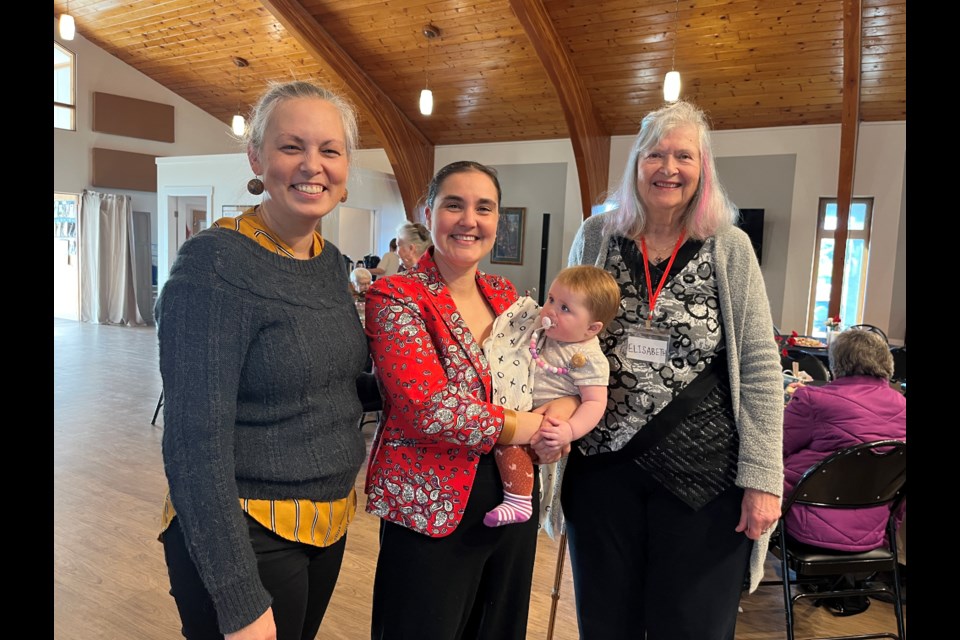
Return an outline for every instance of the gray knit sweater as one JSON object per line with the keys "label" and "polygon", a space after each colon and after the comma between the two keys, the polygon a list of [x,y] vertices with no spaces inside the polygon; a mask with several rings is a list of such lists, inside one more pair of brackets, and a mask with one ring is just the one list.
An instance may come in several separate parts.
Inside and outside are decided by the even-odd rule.
{"label": "gray knit sweater", "polygon": [[[716,234],[715,265],[719,299],[726,343],[733,411],[740,439],[736,485],[761,490],[778,496],[782,494],[783,476],[782,443],[782,378],[768,301],[762,276],[748,236],[738,228],[729,226]],[[586,219],[575,236],[569,258],[569,265],[588,264],[604,268],[611,236],[603,231],[605,213]],[[763,575],[763,566],[769,541],[767,533],[754,546],[750,568],[751,592],[756,589]]]}
{"label": "gray knit sweater", "polygon": [[261,583],[240,499],[305,499],[324,502],[348,497],[365,456],[365,444],[357,423],[362,410],[354,383],[367,358],[367,346],[343,270],[341,253],[329,241],[318,258],[298,261],[270,252],[234,230],[212,228],[196,236],[183,245],[156,306],[164,397],[163,458],[172,500],[192,558],[215,605],[222,633],[232,632],[252,622],[269,607],[272,599]]}

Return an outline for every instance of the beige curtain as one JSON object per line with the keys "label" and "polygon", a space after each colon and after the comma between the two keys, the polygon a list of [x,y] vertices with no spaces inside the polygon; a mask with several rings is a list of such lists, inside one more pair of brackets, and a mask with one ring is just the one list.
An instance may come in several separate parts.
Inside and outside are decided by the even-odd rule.
{"label": "beige curtain", "polygon": [[137,306],[133,235],[132,202],[129,196],[85,190],[82,195],[79,215],[80,249],[80,279],[81,321],[106,324],[137,325],[147,325]]}

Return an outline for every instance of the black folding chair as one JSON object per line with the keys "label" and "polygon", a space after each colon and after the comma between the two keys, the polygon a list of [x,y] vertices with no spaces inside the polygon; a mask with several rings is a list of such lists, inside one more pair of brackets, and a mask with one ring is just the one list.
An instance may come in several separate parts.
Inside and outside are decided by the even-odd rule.
{"label": "black folding chair", "polygon": [[[881,440],[857,445],[835,452],[808,469],[783,505],[777,533],[772,537],[770,550],[781,562],[781,580],[763,581],[760,585],[782,585],[783,589],[788,640],[794,640],[795,603],[804,598],[825,598],[890,594],[892,590],[883,586],[793,593],[792,587],[805,584],[828,585],[843,575],[891,572],[893,576],[892,591],[898,634],[885,632],[842,636],[831,640],[859,640],[871,638],[888,638],[906,640],[895,534],[895,515],[901,502],[905,497],[906,469],[906,443],[898,440]],[[803,544],[790,537],[785,517],[796,504],[840,509],[861,508],[885,505],[889,508],[885,545],[873,550],[857,553],[837,551]]]}
{"label": "black folding chair", "polygon": [[894,372],[891,381],[902,383],[906,382],[906,346],[891,348],[891,352],[894,362]]}
{"label": "black folding chair", "polygon": [[851,329],[855,329],[869,331],[877,334],[881,336],[888,345],[889,341],[884,331],[878,327],[870,324],[856,324],[848,328]]}
{"label": "black folding chair", "polygon": [[163,392],[161,389],[161,393],[159,397],[158,402],[156,406],[155,412],[151,421],[151,425],[155,425],[158,415],[163,404]]}

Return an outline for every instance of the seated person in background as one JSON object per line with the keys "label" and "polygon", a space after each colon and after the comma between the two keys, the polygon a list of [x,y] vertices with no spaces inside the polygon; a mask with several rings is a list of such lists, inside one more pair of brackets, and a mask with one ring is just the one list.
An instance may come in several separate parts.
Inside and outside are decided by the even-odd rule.
{"label": "seated person in background", "polygon": [[351,272],[349,278],[349,289],[355,300],[364,298],[366,293],[369,288],[372,281],[372,276],[369,270],[362,267],[358,267]]}
{"label": "seated person in background", "polygon": [[402,264],[402,270],[411,270],[416,264],[429,247],[433,246],[433,240],[430,230],[422,223],[408,222],[398,226],[397,233],[398,256]]}
{"label": "seated person in background", "polygon": [[[837,336],[829,346],[829,363],[834,380],[822,387],[799,386],[785,408],[783,441],[784,459],[784,496],[788,496],[804,473],[814,464],[835,451],[861,443],[887,439],[906,440],[906,398],[888,384],[893,372],[893,359],[888,346],[879,335],[861,329],[850,329]],[[860,552],[878,548],[884,544],[888,509],[884,506],[859,509],[833,509],[799,505],[792,508],[787,517],[787,529],[792,537],[802,543],[841,551]]]}
{"label": "seated person in background", "polygon": [[[562,270],[553,281],[542,309],[529,297],[522,297],[494,321],[491,342],[484,347],[495,376],[494,393],[527,395],[520,410],[527,410],[559,397],[579,395],[582,402],[569,420],[563,421],[547,418],[540,432],[558,453],[564,453],[570,443],[592,430],[601,419],[606,408],[609,364],[601,349],[597,335],[617,314],[620,298],[619,285],[607,271],[593,266],[574,266]],[[532,516],[532,493],[534,485],[534,467],[529,446],[497,445],[494,450],[499,473],[504,487],[504,501],[486,514],[484,523],[491,527],[526,521]]]}

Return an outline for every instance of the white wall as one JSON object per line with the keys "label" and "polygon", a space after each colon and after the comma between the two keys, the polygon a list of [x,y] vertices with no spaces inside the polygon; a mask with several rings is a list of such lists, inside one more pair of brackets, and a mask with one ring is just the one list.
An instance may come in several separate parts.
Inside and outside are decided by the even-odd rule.
{"label": "white wall", "polygon": [[[404,207],[395,176],[367,166],[368,157],[357,154],[350,172],[348,187],[349,196],[346,205],[353,207],[373,210],[376,214],[375,234],[376,242],[374,253],[381,256],[388,252],[390,239],[394,238],[397,227],[406,222]],[[322,228],[323,236],[338,245],[342,234],[349,233],[348,229],[340,228],[339,206],[323,218]],[[356,260],[363,256],[351,256]],[[385,159],[385,152],[379,150]]]}
{"label": "white wall", "polygon": [[888,336],[896,336],[898,340],[902,338],[905,343],[906,333],[906,274],[907,270],[906,263],[906,210],[907,206],[906,185],[906,176],[904,171],[904,186],[902,192],[902,201],[901,208],[903,212],[899,233],[896,260],[897,265],[893,289],[894,293],[889,326]]}
{"label": "white wall", "polygon": [[354,152],[353,162],[358,166],[380,172],[385,174],[394,175],[394,171],[389,161],[389,159],[384,149],[359,149]]}
{"label": "white wall", "polygon": [[[524,225],[522,265],[510,265],[490,262],[489,255],[480,262],[480,270],[500,275],[510,280],[521,293],[529,291],[535,300],[547,289],[558,271],[566,265],[569,250],[563,246],[563,238],[565,209],[563,200],[567,170],[566,163],[493,165],[497,169],[502,191],[502,207],[521,207],[526,209]],[[545,212],[550,214],[549,234],[544,273],[544,286],[540,288],[541,253]]]}
{"label": "white wall", "polygon": [[717,171],[720,179],[733,203],[740,208],[759,208],[764,210],[762,255],[760,265],[771,308],[773,323],[778,327],[782,325],[781,313],[783,305],[784,282],[787,278],[787,257],[789,253],[789,232],[796,171],[796,156],[792,154],[740,157],[716,157]]}

